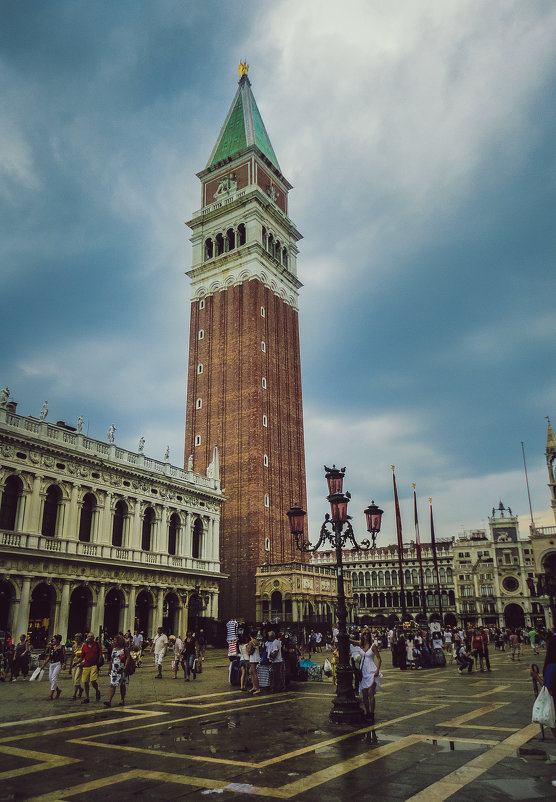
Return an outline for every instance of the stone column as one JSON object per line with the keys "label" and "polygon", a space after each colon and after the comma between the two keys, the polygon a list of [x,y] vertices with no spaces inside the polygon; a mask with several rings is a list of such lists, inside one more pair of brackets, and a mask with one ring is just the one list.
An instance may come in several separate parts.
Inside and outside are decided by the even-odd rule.
{"label": "stone column", "polygon": [[22,587],[18,607],[14,614],[14,620],[16,621],[15,630],[12,634],[12,639],[15,644],[21,634],[27,634],[29,624],[30,602],[30,587],[31,577],[25,576],[22,581]]}
{"label": "stone column", "polygon": [[51,622],[51,626],[53,627],[51,634],[53,635],[58,634],[62,634],[59,629],[60,619],[60,615],[61,601],[58,597],[58,595],[54,590],[55,594],[54,609],[54,615],[52,616],[53,622],[53,626]]}
{"label": "stone column", "polygon": [[78,503],[77,501],[80,485],[73,484],[71,488],[69,511],[65,536],[67,538],[74,541],[78,539],[79,521]]}
{"label": "stone column", "polygon": [[105,595],[106,589],[105,585],[101,583],[98,591],[96,603],[93,604],[91,623],[91,631],[97,636],[101,627],[103,628],[104,620]]}
{"label": "stone column", "polygon": [[163,588],[158,588],[157,591],[158,595],[156,608],[155,619],[152,626],[153,633],[155,633],[158,627],[162,627],[163,615],[163,608],[164,594],[165,592]]}
{"label": "stone column", "polygon": [[184,596],[186,591],[183,591],[178,594],[180,599],[180,603],[178,613],[178,628],[180,636],[185,636],[187,627],[187,602],[183,604],[182,597],[182,592]]}
{"label": "stone column", "polygon": [[58,622],[57,633],[61,634],[64,641],[67,637],[68,633],[69,609],[70,601],[70,582],[67,580],[63,580]]}
{"label": "stone column", "polygon": [[191,558],[192,554],[192,530],[194,518],[189,512],[187,515],[187,520],[184,529],[183,555],[188,558]]}
{"label": "stone column", "polygon": [[135,506],[133,518],[130,529],[130,534],[129,543],[125,545],[136,550],[141,550],[141,503],[138,497],[135,501]]}
{"label": "stone column", "polygon": [[105,495],[104,506],[99,510],[98,527],[96,533],[96,541],[101,544],[110,546],[112,537],[112,516],[111,512],[112,496],[112,491],[107,491]]}
{"label": "stone column", "polygon": [[37,534],[40,533],[42,502],[40,491],[41,485],[41,477],[37,476],[34,476],[29,508],[27,512],[27,520],[25,523],[27,530],[31,533]]}
{"label": "stone column", "polygon": [[127,622],[124,622],[124,633],[128,628],[133,634],[135,625],[135,613],[137,593],[137,586],[131,586],[129,591],[128,598],[127,618]]}

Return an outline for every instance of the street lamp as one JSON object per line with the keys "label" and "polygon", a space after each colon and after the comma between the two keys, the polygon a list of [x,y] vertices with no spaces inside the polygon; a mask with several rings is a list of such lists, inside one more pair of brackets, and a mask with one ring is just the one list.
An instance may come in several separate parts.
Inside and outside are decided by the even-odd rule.
{"label": "street lamp", "polygon": [[364,712],[354,692],[353,683],[353,674],[349,658],[349,638],[347,630],[347,612],[344,586],[342,549],[349,543],[354,550],[367,550],[375,546],[376,535],[379,533],[383,511],[378,508],[373,501],[365,511],[367,522],[367,531],[371,534],[372,540],[366,539],[358,544],[346,509],[351,497],[349,493],[343,493],[343,479],[346,469],[329,468],[325,467],[325,475],[328,485],[329,493],[327,497],[331,512],[326,514],[317,544],[313,546],[304,536],[304,518],[306,514],[298,505],[294,505],[287,513],[290,523],[290,528],[298,549],[303,552],[315,552],[325,543],[330,543],[334,547],[336,554],[337,586],[338,606],[337,610],[338,626],[338,649],[339,657],[337,673],[337,686],[330,716],[331,722],[345,724],[360,724],[364,719]]}

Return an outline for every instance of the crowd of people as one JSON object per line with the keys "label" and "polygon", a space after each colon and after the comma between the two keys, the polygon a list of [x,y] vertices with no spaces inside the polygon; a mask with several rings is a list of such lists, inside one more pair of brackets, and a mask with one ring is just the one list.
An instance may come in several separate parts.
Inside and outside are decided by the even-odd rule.
{"label": "crowd of people", "polygon": [[126,691],[131,677],[140,666],[145,653],[151,655],[156,670],[155,679],[162,679],[162,668],[167,651],[172,650],[172,678],[177,679],[178,670],[182,668],[186,682],[202,671],[205,643],[202,630],[196,637],[192,632],[188,632],[184,639],[173,635],[168,637],[160,627],[152,638],[148,638],[141,632],[120,632],[112,637],[78,633],[64,643],[62,636],[58,634],[38,650],[34,650],[28,635],[22,635],[14,645],[8,632],[0,651],[0,681],[17,682],[20,677],[24,680],[40,679],[47,669],[50,688],[49,700],[59,699],[62,691],[58,684],[59,674],[67,669],[71,675],[73,695],[69,697],[72,701],[81,700],[82,704],[89,704],[91,700],[91,687],[94,691],[94,701],[100,702],[102,698],[99,682],[101,668],[107,663],[109,683],[105,706],[110,707],[117,688],[120,695],[120,706],[125,704]]}
{"label": "crowd of people", "polygon": [[[48,669],[50,700],[58,699],[62,692],[58,682],[60,673],[67,669],[72,676],[72,699],[90,704],[94,690],[94,701],[101,702],[99,678],[101,668],[106,662],[109,682],[104,705],[110,706],[117,689],[123,706],[130,678],[148,653],[155,667],[154,679],[162,679],[166,655],[171,658],[171,677],[176,681],[181,673],[185,681],[195,680],[202,671],[205,649],[203,632],[168,636],[161,627],[150,639],[140,631],[119,633],[112,638],[78,633],[64,644],[58,634],[35,656],[28,638],[22,634],[14,644],[9,637],[0,656],[0,680],[16,682],[20,677],[27,679]],[[390,650],[393,667],[402,670],[419,670],[454,664],[460,673],[491,670],[489,649],[507,652],[510,660],[519,661],[524,653],[538,655],[551,638],[553,652],[555,639],[543,628],[506,628],[484,627],[462,629],[433,627],[353,628],[349,631],[350,657],[356,692],[360,694],[367,714],[374,717],[375,692],[380,686],[382,651]],[[325,671],[335,682],[338,660],[338,627],[323,632],[312,629],[299,633],[269,624],[256,628],[233,621],[228,624],[228,655],[230,659],[230,681],[242,691],[257,696],[262,692],[277,693],[286,689],[293,680],[321,678],[322,668],[311,661],[311,656],[325,651]]]}

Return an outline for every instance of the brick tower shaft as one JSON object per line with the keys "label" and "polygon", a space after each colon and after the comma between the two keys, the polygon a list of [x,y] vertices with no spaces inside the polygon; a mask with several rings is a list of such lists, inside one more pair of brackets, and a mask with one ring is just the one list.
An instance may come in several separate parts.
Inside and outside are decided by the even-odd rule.
{"label": "brick tower shaft", "polygon": [[301,236],[287,215],[289,183],[283,177],[253,97],[247,75],[243,74],[235,97],[208,164],[199,175],[202,185],[201,209],[192,217],[193,266],[189,273],[192,293],[186,422],[185,461],[192,455],[195,471],[204,471],[211,461],[213,446],[219,445],[221,483],[227,499],[223,509],[220,538],[222,570],[230,576],[222,585],[219,617],[255,619],[255,569],[261,564],[300,561],[301,555],[295,550],[285,513],[294,502],[306,504],[300,353],[297,298],[300,286],[296,273],[297,242]]}

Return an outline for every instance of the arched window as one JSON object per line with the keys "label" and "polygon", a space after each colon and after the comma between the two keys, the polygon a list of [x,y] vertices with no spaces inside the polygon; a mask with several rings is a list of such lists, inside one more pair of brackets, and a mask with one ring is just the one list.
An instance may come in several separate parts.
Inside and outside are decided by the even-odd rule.
{"label": "arched window", "polygon": [[202,540],[203,528],[202,521],[198,518],[195,522],[193,529],[192,544],[192,557],[198,559],[201,557],[202,545]]}
{"label": "arched window", "polygon": [[382,571],[379,571],[378,574],[378,585],[382,587],[383,585],[384,587],[384,575]]}
{"label": "arched window", "polygon": [[358,576],[359,578],[359,585],[362,586],[364,585],[364,577],[363,572],[359,572]]}
{"label": "arched window", "polygon": [[[385,606],[385,594],[381,592],[379,595],[379,606],[382,608],[386,607]],[[379,577],[379,585],[380,583],[380,575]]]}
{"label": "arched window", "polygon": [[218,234],[216,237],[216,256],[221,256],[224,252],[224,239],[222,234]]}
{"label": "arched window", "polygon": [[284,247],[282,251],[282,264],[286,267],[288,267],[288,252],[286,248]]}
{"label": "arched window", "polygon": [[213,258],[213,242],[211,238],[207,238],[205,241],[205,260],[209,260],[209,259]]}
{"label": "arched window", "polygon": [[371,582],[372,586],[377,586],[377,575],[375,571],[374,570],[371,574]]}
{"label": "arched window", "polygon": [[235,231],[231,228],[226,231],[226,240],[225,245],[226,251],[232,251],[235,247]]}
{"label": "arched window", "polygon": [[393,605],[394,607],[398,607],[399,605],[399,595],[397,591],[394,591],[393,596]]}
{"label": "arched window", "polygon": [[15,475],[10,475],[6,479],[0,507],[0,529],[9,530],[15,530],[17,517],[19,499],[23,490],[23,484],[20,478]]}
{"label": "arched window", "polygon": [[171,556],[176,554],[177,541],[180,527],[180,519],[178,513],[173,513],[170,518],[168,530],[168,552]]}
{"label": "arched window", "polygon": [[[372,595],[371,593],[367,593],[366,596],[366,607],[369,608],[371,607],[372,603]],[[364,594],[362,594],[362,598],[364,598]]]}
{"label": "arched window", "polygon": [[150,551],[152,546],[152,530],[155,517],[154,509],[151,507],[147,507],[143,516],[142,529],[142,549],[145,551]]}
{"label": "arched window", "polygon": [[418,573],[416,568],[413,568],[411,572],[412,580],[412,584],[416,586],[417,584],[418,586],[419,582]]}
{"label": "arched window", "polygon": [[392,595],[390,591],[389,590],[386,594],[386,606],[390,608],[392,605]]}
{"label": "arched window", "polygon": [[79,541],[84,542],[90,542],[91,538],[93,515],[97,505],[95,496],[91,493],[87,493],[84,497],[81,510],[79,530]]}
{"label": "arched window", "polygon": [[390,572],[391,571],[387,570],[385,572],[385,585],[388,586],[389,586],[391,582],[390,577]]}
{"label": "arched window", "polygon": [[406,569],[404,573],[405,584],[408,585],[411,583],[411,574],[409,569]]}
{"label": "arched window", "polygon": [[269,233],[267,241],[267,249],[272,256],[274,253],[274,239],[273,234]]}
{"label": "arched window", "polygon": [[112,533],[112,545],[120,548],[123,544],[123,535],[124,521],[127,516],[128,512],[127,504],[123,500],[119,500],[116,504],[114,510]]}
{"label": "arched window", "polygon": [[427,567],[425,570],[424,575],[425,583],[427,584],[431,584],[432,582],[432,573],[431,568]]}
{"label": "arched window", "polygon": [[392,570],[391,575],[391,580],[393,585],[397,585],[398,583],[398,579],[397,572],[396,570]]}
{"label": "arched window", "polygon": [[47,490],[44,502],[43,515],[41,531],[42,535],[48,537],[55,537],[57,532],[58,514],[62,499],[62,493],[60,489],[57,485],[50,485]]}
{"label": "arched window", "polygon": [[439,572],[439,578],[441,583],[444,584],[446,581],[446,571],[444,567],[440,567]]}
{"label": "arched window", "polygon": [[242,222],[238,227],[238,246],[240,246],[245,245],[246,241],[246,230],[245,226]]}
{"label": "arched window", "polygon": [[373,593],[372,600],[373,604],[371,605],[375,608],[377,608],[379,605],[379,597],[377,592]]}
{"label": "arched window", "polygon": [[413,596],[414,607],[418,607],[420,606],[420,602],[419,593],[416,591],[414,591]]}
{"label": "arched window", "polygon": [[446,570],[446,576],[448,584],[453,582],[453,573],[451,568],[449,566]]}
{"label": "arched window", "polygon": [[365,573],[365,585],[368,586],[370,585],[370,573],[371,572],[367,571]]}
{"label": "arched window", "polygon": [[358,584],[358,576],[356,572],[352,572],[352,581],[353,587],[356,587]]}
{"label": "arched window", "polygon": [[266,227],[262,226],[262,243],[263,247],[266,251],[267,248],[268,238]]}

